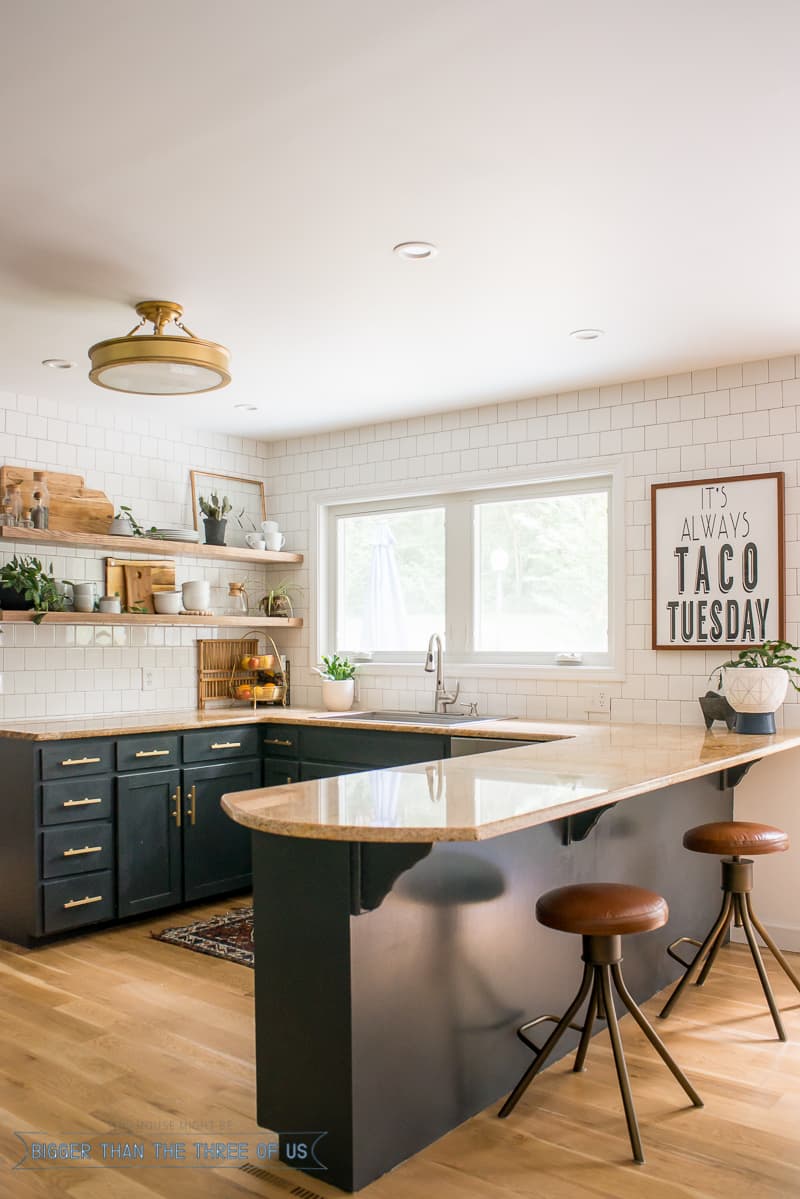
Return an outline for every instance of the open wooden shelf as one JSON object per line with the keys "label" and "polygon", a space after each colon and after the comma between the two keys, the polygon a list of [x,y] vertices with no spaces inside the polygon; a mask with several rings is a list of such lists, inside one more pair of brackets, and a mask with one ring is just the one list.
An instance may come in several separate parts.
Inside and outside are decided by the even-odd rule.
{"label": "open wooden shelf", "polygon": [[0,526],[0,540],[23,542],[44,547],[83,548],[112,550],[116,553],[155,554],[161,557],[179,555],[227,561],[246,562],[255,565],[297,565],[303,562],[303,554],[283,551],[258,551],[240,547],[220,546],[138,537],[131,537],[92,533],[44,531],[17,527]]}
{"label": "open wooden shelf", "polygon": [[[304,625],[301,617],[288,618],[257,616],[214,615],[210,616],[145,614],[123,614],[64,612],[46,613],[41,624],[82,625],[168,626],[177,627],[234,627],[246,629],[269,627],[299,628]],[[35,613],[27,611],[0,611],[0,623],[13,623],[32,622]]]}

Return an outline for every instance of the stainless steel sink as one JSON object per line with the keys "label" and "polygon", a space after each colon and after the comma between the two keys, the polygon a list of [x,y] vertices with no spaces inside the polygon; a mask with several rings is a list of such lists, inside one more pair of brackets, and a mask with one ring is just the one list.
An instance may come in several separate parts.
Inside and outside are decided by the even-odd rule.
{"label": "stainless steel sink", "polygon": [[481,716],[473,716],[455,713],[438,713],[429,711],[375,710],[340,713],[336,714],[337,719],[380,721],[389,723],[438,724],[442,725],[471,724],[496,720],[510,720],[516,717],[487,715]]}

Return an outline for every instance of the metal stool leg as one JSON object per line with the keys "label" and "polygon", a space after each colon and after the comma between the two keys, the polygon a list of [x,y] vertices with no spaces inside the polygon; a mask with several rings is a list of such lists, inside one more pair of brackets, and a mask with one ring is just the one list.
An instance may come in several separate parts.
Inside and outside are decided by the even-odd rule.
{"label": "metal stool leg", "polygon": [[518,1082],[498,1113],[499,1118],[505,1118],[510,1114],[536,1075],[541,1070],[550,1054],[563,1035],[588,994],[592,982],[593,968],[589,963],[585,963],[583,977],[578,992],[567,1010],[528,1068]]}
{"label": "metal stool leg", "polygon": [[746,904],[741,895],[736,895],[734,899],[759,977],[772,1017],[778,1037],[782,1041],[786,1041],[787,1037],[761,955]]}
{"label": "metal stool leg", "polygon": [[597,1013],[598,989],[598,977],[595,969],[593,986],[581,1036],[572,1072],[579,1072],[583,1071],[586,1057]]}
{"label": "metal stool leg", "polygon": [[697,987],[703,986],[716,960],[717,956],[725,941],[728,934],[733,906],[733,898],[731,894],[726,893],[727,915],[725,921],[712,945],[695,983]]}
{"label": "metal stool leg", "polygon": [[747,912],[754,927],[785,973],[800,992],[800,981],[794,973],[782,953],[763,926],[753,911],[750,894],[748,892],[745,896],[745,903]]}
{"label": "metal stool leg", "polygon": [[611,971],[614,984],[628,1010],[653,1047],[696,1107],[704,1106],[702,1099],[678,1066],[626,987],[618,964],[612,964]]}
{"label": "metal stool leg", "polygon": [[726,893],[717,919],[705,939],[699,947],[694,959],[686,966],[685,972],[659,1014],[659,1018],[664,1019],[668,1016],[706,955],[714,944],[722,929],[726,928],[730,915],[731,896]]}
{"label": "metal stool leg", "polygon": [[607,1023],[625,1115],[633,1157],[638,1164],[643,1164],[645,1160],[643,1153],[641,1138],[631,1090],[628,1072],[623,1050],[619,1026],[611,991],[609,965],[597,966]]}

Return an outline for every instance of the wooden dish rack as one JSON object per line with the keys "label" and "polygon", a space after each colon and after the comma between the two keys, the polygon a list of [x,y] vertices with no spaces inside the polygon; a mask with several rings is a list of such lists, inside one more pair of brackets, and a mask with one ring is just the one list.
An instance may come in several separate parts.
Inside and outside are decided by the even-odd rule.
{"label": "wooden dish rack", "polygon": [[[198,707],[203,711],[209,701],[235,699],[256,709],[259,704],[286,706],[289,701],[289,664],[282,668],[280,655],[273,639],[269,634],[254,630],[241,639],[198,639]],[[242,657],[256,656],[265,652],[268,641],[275,656],[278,667],[268,675],[256,670],[244,670],[240,664]],[[235,687],[248,684],[272,687],[270,699],[240,700],[235,693]]]}

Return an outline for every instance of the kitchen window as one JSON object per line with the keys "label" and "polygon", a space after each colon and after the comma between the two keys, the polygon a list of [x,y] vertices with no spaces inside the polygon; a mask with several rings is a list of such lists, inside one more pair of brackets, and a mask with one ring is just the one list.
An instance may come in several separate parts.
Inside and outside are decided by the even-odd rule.
{"label": "kitchen window", "polygon": [[613,562],[620,550],[612,536],[613,478],[608,475],[326,506],[323,526],[327,590],[320,633],[324,648],[352,656],[369,655],[374,663],[417,662],[431,632],[443,632],[450,664],[556,666],[559,655],[570,654],[583,666],[607,669],[615,664]]}

